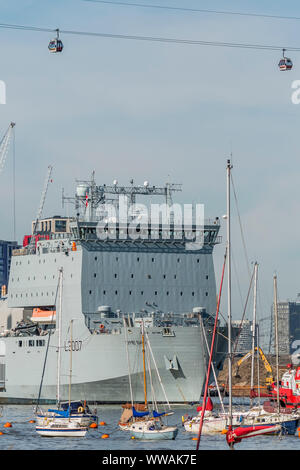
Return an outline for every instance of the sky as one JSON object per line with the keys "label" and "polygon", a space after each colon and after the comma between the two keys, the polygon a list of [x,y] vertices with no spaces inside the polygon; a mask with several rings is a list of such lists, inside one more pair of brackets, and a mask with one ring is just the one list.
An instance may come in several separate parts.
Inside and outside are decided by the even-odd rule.
{"label": "sky", "polygon": [[[167,181],[183,184],[183,191],[174,196],[174,203],[204,203],[206,218],[221,217],[226,213],[226,161],[231,156],[233,165],[232,174],[238,202],[238,212],[232,199],[233,318],[241,318],[249,285],[249,271],[256,260],[259,264],[259,314],[262,319],[269,316],[273,295],[273,274],[278,274],[278,298],[294,300],[299,292],[299,243],[300,221],[298,214],[300,153],[299,136],[300,106],[292,103],[292,82],[300,79],[300,52],[286,52],[295,62],[290,72],[280,72],[277,65],[282,52],[140,41],[61,34],[65,50],[60,54],[50,54],[47,47],[53,33],[12,30],[0,27],[0,79],[6,83],[6,104],[0,104],[0,132],[2,136],[11,121],[15,121],[16,205],[16,233],[19,243],[30,230],[30,222],[36,218],[48,165],[53,165],[53,181],[49,187],[43,216],[58,214],[72,215],[72,207],[62,209],[61,191],[73,196],[76,179],[88,179],[95,169],[97,184],[111,184],[114,179],[126,185],[132,177],[137,185],[147,180],[152,184],[162,185]],[[1,23],[35,26],[43,28],[214,41],[274,45],[281,47],[299,47],[299,20],[284,20],[236,15],[224,15],[105,4],[80,0],[0,0]],[[295,1],[261,1],[139,0],[139,3],[300,17],[300,4]],[[13,154],[10,150],[4,169],[0,175],[0,214],[2,239],[13,239]],[[215,248],[214,258],[217,284],[219,288],[226,238],[226,225],[222,218],[222,243]],[[248,260],[245,256],[238,215],[241,220]],[[226,312],[226,293],[223,294],[222,312]],[[248,316],[252,316],[250,300]]]}

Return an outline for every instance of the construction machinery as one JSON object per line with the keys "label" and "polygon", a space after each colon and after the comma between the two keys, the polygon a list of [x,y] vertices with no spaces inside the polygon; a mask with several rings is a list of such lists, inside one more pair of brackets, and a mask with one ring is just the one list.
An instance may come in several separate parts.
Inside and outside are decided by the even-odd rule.
{"label": "construction machinery", "polygon": [[[265,368],[268,373],[266,377],[266,386],[271,385],[274,381],[272,368],[263,352],[261,348],[259,348],[255,347],[255,353],[258,349],[258,351],[263,362]],[[250,351],[244,355],[236,364],[235,377],[240,377],[239,373],[239,369],[240,365],[250,357],[252,356],[252,351]]]}

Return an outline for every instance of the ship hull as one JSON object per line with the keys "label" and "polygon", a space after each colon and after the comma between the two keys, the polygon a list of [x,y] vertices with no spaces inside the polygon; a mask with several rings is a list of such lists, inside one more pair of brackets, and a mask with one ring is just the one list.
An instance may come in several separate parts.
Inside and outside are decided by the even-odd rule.
{"label": "ship hull", "polygon": [[[122,328],[119,334],[88,335],[84,340],[78,340],[79,348],[72,351],[73,363],[71,400],[86,400],[92,403],[123,403],[130,400],[128,368],[126,353],[126,337]],[[156,398],[158,402],[165,402],[167,398],[170,403],[194,403],[200,400],[204,380],[207,361],[200,327],[174,327],[173,332],[174,336],[164,337],[160,328],[149,328],[148,333],[158,370],[165,390],[166,397],[158,382],[154,384],[158,392]],[[39,396],[39,403],[55,403],[57,396],[57,333],[51,336],[46,363],[44,368],[47,344],[43,347],[31,345],[39,340],[40,336],[22,337],[10,337],[1,339],[3,354],[1,361],[5,366],[4,388],[0,393],[0,403],[36,403]],[[143,369],[139,328],[132,328],[127,339],[132,384],[136,401],[144,401]],[[68,371],[70,354],[68,342],[64,342],[62,350],[61,369],[60,400],[67,400],[69,391]],[[224,344],[218,343],[218,363],[226,348],[225,339]]]}

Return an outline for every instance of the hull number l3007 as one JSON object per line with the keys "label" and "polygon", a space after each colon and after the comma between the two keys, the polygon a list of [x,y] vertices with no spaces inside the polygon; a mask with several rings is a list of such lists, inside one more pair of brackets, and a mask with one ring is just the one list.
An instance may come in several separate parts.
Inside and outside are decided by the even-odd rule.
{"label": "hull number l3007", "polygon": [[82,346],[82,341],[80,340],[75,340],[73,341],[65,341],[64,344],[64,350],[67,352],[72,350],[73,351],[80,351]]}

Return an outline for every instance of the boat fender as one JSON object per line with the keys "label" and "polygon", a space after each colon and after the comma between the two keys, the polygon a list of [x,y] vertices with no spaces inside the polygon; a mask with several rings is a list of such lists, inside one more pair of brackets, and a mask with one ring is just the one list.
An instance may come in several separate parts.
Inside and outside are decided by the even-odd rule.
{"label": "boat fender", "polygon": [[77,411],[79,412],[77,413],[83,413],[84,412],[84,408],[83,407],[79,407]]}

